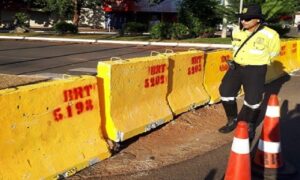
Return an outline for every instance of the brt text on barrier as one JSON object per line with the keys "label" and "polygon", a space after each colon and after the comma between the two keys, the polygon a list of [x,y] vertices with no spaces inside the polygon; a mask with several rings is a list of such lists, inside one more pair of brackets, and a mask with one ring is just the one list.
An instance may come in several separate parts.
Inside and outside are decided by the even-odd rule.
{"label": "brt text on barrier", "polygon": [[[69,102],[67,103],[69,104],[64,107],[59,107],[54,109],[53,114],[54,120],[58,122],[66,118],[71,118],[76,115],[79,115],[87,111],[91,111],[94,109],[94,105],[92,99],[84,99],[82,98],[90,97],[93,89],[95,91],[97,86],[94,84],[90,84],[88,85],[82,86],[69,89],[63,91],[63,96],[64,102]],[[73,103],[72,101],[76,101],[75,100],[77,101]]]}
{"label": "brt text on barrier", "polygon": [[229,67],[228,66],[227,62],[230,58],[230,55],[225,55],[221,56],[221,63],[219,69],[222,73],[222,71],[227,71]]}
{"label": "brt text on barrier", "polygon": [[291,48],[292,53],[297,53],[297,43],[293,43],[292,46],[292,50]]}
{"label": "brt text on barrier", "polygon": [[202,70],[201,66],[202,68],[201,62],[203,58],[203,56],[196,56],[191,58],[191,62],[192,66],[188,68],[188,75],[192,75],[202,71]]}
{"label": "brt text on barrier", "polygon": [[161,64],[159,65],[155,65],[148,67],[148,72],[150,76],[151,77],[146,78],[144,82],[144,87],[147,88],[158,86],[158,85],[166,83],[166,76],[164,74],[166,71],[167,65],[165,64]]}
{"label": "brt text on barrier", "polygon": [[286,54],[286,49],[287,49],[285,45],[283,45],[282,47],[281,45],[280,56],[285,56]]}

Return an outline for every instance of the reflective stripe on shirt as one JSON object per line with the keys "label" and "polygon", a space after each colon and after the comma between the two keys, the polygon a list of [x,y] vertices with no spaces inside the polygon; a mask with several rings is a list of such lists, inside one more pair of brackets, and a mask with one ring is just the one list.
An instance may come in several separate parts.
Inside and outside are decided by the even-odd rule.
{"label": "reflective stripe on shirt", "polygon": [[264,53],[262,50],[252,49],[248,51],[250,52],[248,53],[260,55]]}
{"label": "reflective stripe on shirt", "polygon": [[272,34],[268,31],[264,29],[263,29],[259,32],[262,33],[270,39],[272,39],[274,35]]}

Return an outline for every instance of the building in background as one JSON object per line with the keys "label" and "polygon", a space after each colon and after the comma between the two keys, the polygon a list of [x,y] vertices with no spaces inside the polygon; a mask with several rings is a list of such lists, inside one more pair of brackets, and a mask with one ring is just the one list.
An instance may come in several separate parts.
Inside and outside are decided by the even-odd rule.
{"label": "building in background", "polygon": [[182,0],[165,0],[160,3],[156,5],[151,4],[146,0],[141,0],[136,3],[135,10],[136,15],[137,13],[137,21],[141,22],[148,23],[154,19],[157,18],[159,21],[172,23],[173,22],[177,22],[178,7],[180,4]]}

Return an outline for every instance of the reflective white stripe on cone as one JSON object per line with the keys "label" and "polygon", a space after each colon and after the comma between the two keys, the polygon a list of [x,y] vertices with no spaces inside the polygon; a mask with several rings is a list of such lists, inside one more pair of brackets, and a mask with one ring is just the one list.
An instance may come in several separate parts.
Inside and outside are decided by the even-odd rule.
{"label": "reflective white stripe on cone", "polygon": [[235,132],[235,135],[233,139],[233,142],[229,158],[226,172],[225,176],[225,180],[251,180],[250,158],[249,151],[250,153],[249,141],[248,128],[248,124],[243,121],[239,121],[237,125]]}
{"label": "reflective white stripe on cone", "polygon": [[284,162],[281,154],[280,131],[279,124],[280,114],[280,110],[279,103],[277,95],[272,94],[269,99],[265,117],[263,121],[263,126],[261,136],[257,148],[252,166],[252,172],[256,175],[260,177],[276,179],[282,176],[287,177],[293,176],[296,172],[295,168],[288,163]]}

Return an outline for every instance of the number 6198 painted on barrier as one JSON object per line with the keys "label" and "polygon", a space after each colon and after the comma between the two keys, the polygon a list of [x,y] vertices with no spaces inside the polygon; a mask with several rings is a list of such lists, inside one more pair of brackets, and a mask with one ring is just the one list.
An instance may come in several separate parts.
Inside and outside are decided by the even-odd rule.
{"label": "number 6198 painted on barrier", "polygon": [[79,115],[86,111],[90,111],[94,109],[93,103],[91,99],[87,99],[86,101],[80,101],[76,103],[73,105],[69,105],[64,108],[56,108],[53,112],[54,120],[58,122],[59,121],[63,120],[65,118],[72,118],[74,114],[75,115]]}

